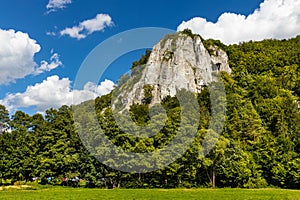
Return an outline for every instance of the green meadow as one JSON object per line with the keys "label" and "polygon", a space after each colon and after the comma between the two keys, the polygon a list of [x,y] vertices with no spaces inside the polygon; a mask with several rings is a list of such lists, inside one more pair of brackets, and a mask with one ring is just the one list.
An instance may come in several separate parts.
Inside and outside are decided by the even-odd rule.
{"label": "green meadow", "polygon": [[85,199],[94,200],[99,199],[104,200],[108,199],[127,200],[147,200],[151,199],[156,200],[160,199],[179,200],[184,200],[189,199],[196,200],[203,199],[216,200],[239,199],[246,200],[251,199],[260,200],[300,200],[300,190],[269,189],[115,189],[111,190],[107,189],[96,189],[74,188],[52,187],[54,188],[36,189],[5,189],[0,192],[0,200],[29,200],[33,199],[58,200],[80,200]]}

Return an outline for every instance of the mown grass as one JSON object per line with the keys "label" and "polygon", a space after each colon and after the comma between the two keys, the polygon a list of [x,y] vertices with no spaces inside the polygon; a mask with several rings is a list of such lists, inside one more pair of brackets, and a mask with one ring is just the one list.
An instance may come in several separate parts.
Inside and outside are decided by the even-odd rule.
{"label": "mown grass", "polygon": [[225,200],[230,199],[261,200],[300,200],[300,190],[265,189],[148,189],[113,189],[115,190],[102,189],[69,188],[54,187],[53,188],[49,188],[33,190],[8,190],[0,191],[0,199],[3,200],[11,199],[16,200],[46,199],[48,200],[52,199],[57,200],[78,200],[87,199],[94,200],[99,199],[104,200],[108,199],[127,200],[139,199],[140,200],[158,199],[177,200],[181,199],[184,200],[188,199],[197,200],[201,199],[210,200]]}

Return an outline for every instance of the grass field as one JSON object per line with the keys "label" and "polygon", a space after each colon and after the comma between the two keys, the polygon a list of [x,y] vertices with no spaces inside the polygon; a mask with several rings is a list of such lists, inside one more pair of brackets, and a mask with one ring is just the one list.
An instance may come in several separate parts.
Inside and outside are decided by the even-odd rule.
{"label": "grass field", "polygon": [[203,189],[167,189],[169,190],[161,189],[113,189],[115,190],[98,189],[70,188],[55,187],[49,188],[33,190],[28,189],[11,189],[0,191],[0,200],[29,200],[36,199],[53,200],[78,200],[85,199],[94,200],[99,199],[104,200],[108,199],[127,200],[139,199],[140,200],[152,199],[156,200],[159,199],[180,200],[178,199],[187,200],[185,199],[197,200],[201,199],[210,200],[244,199],[263,200],[283,200],[287,199],[292,200],[300,200],[300,191],[298,190],[265,189]]}

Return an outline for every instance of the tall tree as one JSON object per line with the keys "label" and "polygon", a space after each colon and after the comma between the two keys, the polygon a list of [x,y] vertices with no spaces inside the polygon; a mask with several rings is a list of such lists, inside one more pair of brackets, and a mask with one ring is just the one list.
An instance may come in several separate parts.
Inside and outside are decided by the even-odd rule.
{"label": "tall tree", "polygon": [[10,121],[9,117],[9,113],[5,106],[4,106],[0,104],[0,134],[1,134],[6,131],[7,131],[7,130],[9,127],[9,121]]}

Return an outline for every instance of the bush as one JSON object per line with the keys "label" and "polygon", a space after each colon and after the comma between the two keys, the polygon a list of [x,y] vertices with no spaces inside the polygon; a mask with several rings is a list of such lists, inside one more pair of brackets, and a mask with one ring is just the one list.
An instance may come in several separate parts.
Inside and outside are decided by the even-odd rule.
{"label": "bush", "polygon": [[19,186],[26,185],[26,181],[17,181],[13,184],[15,186]]}

